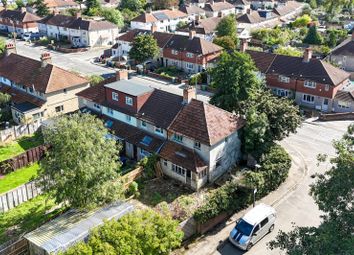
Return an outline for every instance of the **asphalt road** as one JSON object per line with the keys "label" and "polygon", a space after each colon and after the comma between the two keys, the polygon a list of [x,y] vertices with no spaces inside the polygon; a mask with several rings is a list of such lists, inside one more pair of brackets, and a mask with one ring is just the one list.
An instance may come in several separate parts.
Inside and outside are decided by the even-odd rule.
{"label": "asphalt road", "polygon": [[[292,229],[293,222],[298,226],[315,226],[320,224],[320,217],[321,213],[309,194],[310,184],[314,182],[311,175],[315,173],[323,173],[330,165],[327,163],[323,164],[318,167],[316,157],[319,153],[325,153],[330,156],[335,154],[332,145],[332,140],[341,138],[349,124],[354,122],[344,121],[342,122],[312,123],[310,124],[306,123],[299,129],[297,134],[292,135],[283,142],[283,145],[295,159],[300,157],[306,163],[308,170],[301,182],[296,189],[274,205],[277,211],[277,219],[274,231],[270,234],[266,236],[259,242],[248,252],[244,252],[236,248],[228,240],[220,245],[217,251],[210,253],[214,255],[232,255],[245,254],[250,255],[257,254],[282,254],[281,250],[269,250],[266,245],[269,241],[273,240],[279,230],[288,231]],[[227,237],[227,233],[225,233],[225,240]]]}

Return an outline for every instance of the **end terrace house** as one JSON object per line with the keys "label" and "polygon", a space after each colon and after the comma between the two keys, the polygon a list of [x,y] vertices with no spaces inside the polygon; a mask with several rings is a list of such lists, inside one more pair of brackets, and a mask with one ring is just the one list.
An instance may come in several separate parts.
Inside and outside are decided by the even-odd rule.
{"label": "end terrace house", "polygon": [[22,35],[23,33],[30,32],[38,32],[38,25],[37,23],[41,18],[31,13],[27,12],[25,8],[21,8],[20,10],[11,10],[5,9],[1,11],[0,12],[0,31],[4,33],[10,33],[15,32],[19,35]]}
{"label": "end terrace house", "polygon": [[16,123],[28,123],[36,121],[41,121],[59,114],[71,112],[79,108],[78,98],[75,94],[90,86],[88,80],[78,75],[55,66],[51,64],[51,58],[49,53],[42,53],[40,61],[36,60],[13,53],[15,49],[14,44],[8,44],[6,56],[0,58],[0,92],[11,95],[11,107],[13,119]]}
{"label": "end terrace house", "polygon": [[39,21],[39,30],[40,34],[58,40],[65,40],[69,41],[73,45],[79,47],[93,47],[98,46],[113,45],[118,34],[118,27],[114,24],[110,22],[102,20],[101,21],[91,20],[87,20],[80,17],[79,13],[75,17],[58,14],[59,15],[50,15]]}
{"label": "end terrace house", "polygon": [[105,126],[111,129],[113,139],[120,141],[123,145],[124,154],[133,159],[139,160],[152,154],[158,154],[160,158],[159,164],[164,174],[196,190],[208,183],[214,181],[238,162],[241,157],[239,131],[244,125],[244,120],[240,117],[204,102],[197,100],[194,88],[186,86],[183,91],[183,96],[178,95],[150,87],[152,82],[138,77],[128,79],[128,73],[124,70],[117,72],[117,77],[107,80],[103,84],[88,88],[78,94],[82,111],[89,112],[97,115],[104,120]]}

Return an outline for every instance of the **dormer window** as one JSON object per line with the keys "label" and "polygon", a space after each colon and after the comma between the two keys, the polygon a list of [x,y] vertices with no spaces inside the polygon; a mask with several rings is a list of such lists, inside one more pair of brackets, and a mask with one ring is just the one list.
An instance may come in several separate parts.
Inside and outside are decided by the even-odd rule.
{"label": "dormer window", "polygon": [[132,106],[133,104],[133,99],[130,97],[126,96],[125,99],[127,105]]}
{"label": "dormer window", "polygon": [[290,77],[285,76],[281,75],[279,77],[279,81],[283,83],[290,83]]}
{"label": "dormer window", "polygon": [[186,53],[186,56],[189,58],[193,58],[194,56],[194,54],[192,53]]}
{"label": "dormer window", "polygon": [[112,92],[112,100],[117,101],[118,101],[118,93],[114,92]]}
{"label": "dormer window", "polygon": [[316,88],[316,82],[307,80],[304,82],[304,86],[308,88]]}

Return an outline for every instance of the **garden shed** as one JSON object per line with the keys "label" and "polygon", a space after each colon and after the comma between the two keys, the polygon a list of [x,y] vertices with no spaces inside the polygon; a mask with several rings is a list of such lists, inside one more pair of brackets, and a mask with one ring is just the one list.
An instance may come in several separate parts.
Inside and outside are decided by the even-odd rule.
{"label": "garden shed", "polygon": [[43,225],[25,236],[28,241],[30,253],[32,255],[44,255],[55,254],[60,251],[64,251],[76,243],[83,240],[87,240],[90,230],[102,224],[104,220],[117,219],[134,210],[134,206],[129,203],[117,202],[94,211],[84,212],[71,209],[62,215]]}

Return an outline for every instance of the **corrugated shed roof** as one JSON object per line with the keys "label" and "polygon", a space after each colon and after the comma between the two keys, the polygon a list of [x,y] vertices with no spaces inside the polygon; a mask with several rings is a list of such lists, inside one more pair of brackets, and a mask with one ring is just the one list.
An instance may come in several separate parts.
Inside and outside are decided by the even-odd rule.
{"label": "corrugated shed roof", "polygon": [[64,214],[45,224],[28,234],[24,236],[29,242],[41,248],[49,253],[61,251],[65,250],[73,244],[84,239],[88,236],[90,230],[93,228],[103,224],[103,220],[117,219],[134,210],[134,206],[128,203],[117,202],[108,206],[89,212],[81,212],[74,210],[70,210]]}

